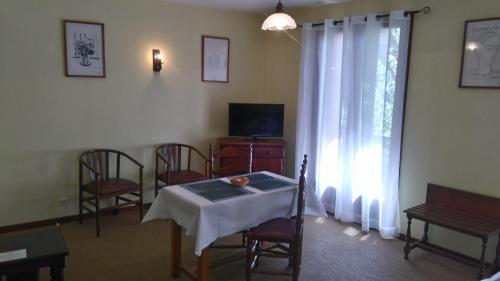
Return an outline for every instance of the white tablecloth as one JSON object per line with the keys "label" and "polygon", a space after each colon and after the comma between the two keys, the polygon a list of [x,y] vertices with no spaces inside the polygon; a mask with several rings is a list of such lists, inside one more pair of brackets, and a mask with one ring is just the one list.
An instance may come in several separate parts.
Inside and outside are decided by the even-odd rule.
{"label": "white tablecloth", "polygon": [[[243,187],[255,193],[215,202],[210,201],[189,191],[177,185],[162,188],[144,218],[143,223],[155,219],[173,219],[186,230],[184,234],[195,237],[195,254],[199,256],[204,248],[208,246],[217,239],[250,228],[277,217],[291,217],[296,211],[297,189],[298,185],[295,180],[268,172],[260,172],[270,176],[294,183],[293,186],[265,192],[248,186]],[[306,196],[317,196],[313,193]],[[322,212],[316,209],[311,212]]]}
{"label": "white tablecloth", "polygon": [[500,272],[497,273],[491,277],[487,279],[483,279],[482,281],[499,281],[500,279]]}

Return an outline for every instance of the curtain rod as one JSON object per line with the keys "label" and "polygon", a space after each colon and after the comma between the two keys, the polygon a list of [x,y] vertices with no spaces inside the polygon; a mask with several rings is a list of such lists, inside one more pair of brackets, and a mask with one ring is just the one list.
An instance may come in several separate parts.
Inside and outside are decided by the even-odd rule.
{"label": "curtain rod", "polygon": [[[419,14],[419,13],[428,14],[431,10],[431,8],[427,6],[419,10],[410,11],[406,11],[404,12],[404,16]],[[376,18],[378,20],[382,18],[388,17],[391,15],[389,14],[380,14],[382,15],[377,15]],[[313,27],[318,26],[322,26],[325,24],[323,23],[313,23],[312,25]],[[342,21],[344,20],[339,20],[337,21],[333,21],[333,24],[336,25],[344,22]],[[365,22],[367,19],[367,17],[365,17]],[[299,27],[302,27],[302,25],[299,25]]]}

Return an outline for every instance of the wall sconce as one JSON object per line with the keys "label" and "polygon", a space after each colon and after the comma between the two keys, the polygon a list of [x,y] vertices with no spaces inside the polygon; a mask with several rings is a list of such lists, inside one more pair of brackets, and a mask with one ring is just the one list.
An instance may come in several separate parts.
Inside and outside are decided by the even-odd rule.
{"label": "wall sconce", "polygon": [[160,50],[156,49],[154,49],[152,50],[153,58],[153,71],[156,72],[160,72],[161,68],[162,70],[162,66],[163,62],[161,60]]}

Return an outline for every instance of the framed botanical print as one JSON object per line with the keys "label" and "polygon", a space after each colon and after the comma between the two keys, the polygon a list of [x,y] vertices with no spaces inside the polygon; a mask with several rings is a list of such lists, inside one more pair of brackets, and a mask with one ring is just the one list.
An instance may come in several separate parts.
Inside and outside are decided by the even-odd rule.
{"label": "framed botanical print", "polygon": [[487,88],[496,89],[500,88],[500,18],[490,18],[490,19],[468,20],[465,24],[462,63],[459,87],[464,88]]}
{"label": "framed botanical print", "polygon": [[202,82],[216,82],[229,83],[229,60],[230,40],[229,38],[209,36],[202,36]]}
{"label": "framed botanical print", "polygon": [[79,21],[63,20],[64,28],[65,58],[65,74],[69,77],[91,77],[104,78],[106,74],[105,71],[105,59],[104,36],[104,24],[100,23]]}

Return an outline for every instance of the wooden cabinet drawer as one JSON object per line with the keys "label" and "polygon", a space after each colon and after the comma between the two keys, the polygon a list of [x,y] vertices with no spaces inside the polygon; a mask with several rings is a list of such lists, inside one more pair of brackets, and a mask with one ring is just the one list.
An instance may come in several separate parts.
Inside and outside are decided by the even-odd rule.
{"label": "wooden cabinet drawer", "polygon": [[284,158],[284,151],[282,147],[256,147],[253,152],[253,156],[256,158]]}
{"label": "wooden cabinet drawer", "polygon": [[252,172],[265,171],[273,172],[274,173],[284,175],[285,163],[285,153],[286,143],[282,140],[273,139],[271,140],[254,140],[231,138],[222,138],[218,140],[221,147],[222,148],[231,146],[239,150],[245,150],[252,149],[252,153],[251,158],[242,160],[226,158],[222,159],[221,160],[222,167],[228,165],[241,167],[244,166],[248,167],[248,161],[251,161],[252,167]]}
{"label": "wooden cabinet drawer", "polygon": [[274,173],[283,175],[284,173],[284,159],[282,158],[256,158],[255,160],[254,158],[252,165],[253,165],[252,170],[254,172],[264,171],[268,171]]}
{"label": "wooden cabinet drawer", "polygon": [[239,150],[246,151],[248,151],[249,150],[251,146],[248,144],[221,144],[221,149],[228,147],[233,147]]}

